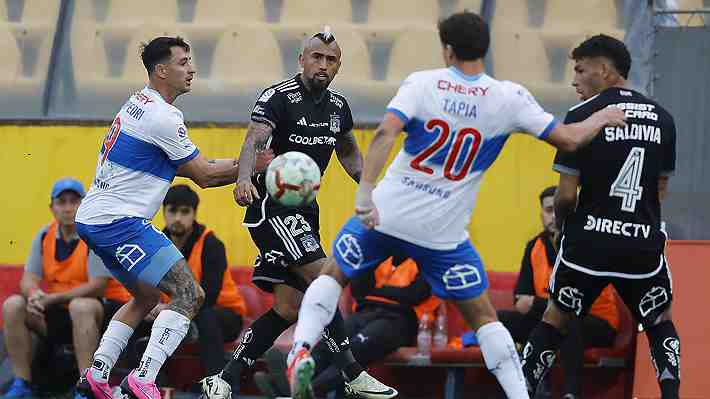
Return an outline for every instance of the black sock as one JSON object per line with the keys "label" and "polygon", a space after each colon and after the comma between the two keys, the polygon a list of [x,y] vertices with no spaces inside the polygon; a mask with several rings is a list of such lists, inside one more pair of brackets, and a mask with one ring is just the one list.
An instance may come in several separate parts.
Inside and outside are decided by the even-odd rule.
{"label": "black sock", "polygon": [[554,363],[557,349],[562,341],[563,337],[557,328],[543,321],[541,321],[530,334],[528,340],[523,350],[522,361],[523,371],[528,384],[528,388],[532,397],[537,390],[539,384]]}
{"label": "black sock", "polygon": [[328,347],[333,354],[333,359],[336,366],[343,371],[348,382],[354,380],[364,370],[354,357],[350,348],[350,343],[349,338],[345,330],[344,321],[339,310],[336,310],[335,314],[331,322],[326,328],[324,332],[324,337]]}
{"label": "black sock", "polygon": [[239,345],[232,354],[232,358],[225,366],[222,373],[222,378],[233,386],[233,393],[235,389],[235,384],[239,384],[242,371],[245,367],[251,367],[257,359],[263,355],[273,344],[283,331],[285,331],[292,323],[282,317],[272,309],[270,309],[251,324],[244,334]]}
{"label": "black sock", "polygon": [[649,341],[650,350],[653,362],[656,368],[657,377],[661,391],[661,399],[677,399],[679,396],[679,389],[680,379],[679,374],[680,364],[680,344],[679,337],[672,321],[664,321],[645,330]]}

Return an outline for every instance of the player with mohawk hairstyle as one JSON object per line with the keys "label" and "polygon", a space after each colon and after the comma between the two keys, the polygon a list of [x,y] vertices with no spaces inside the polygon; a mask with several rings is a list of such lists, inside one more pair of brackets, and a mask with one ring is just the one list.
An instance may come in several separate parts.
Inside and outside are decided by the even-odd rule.
{"label": "player with mohawk hairstyle", "polygon": [[[249,367],[270,348],[283,331],[296,322],[303,293],[320,272],[327,259],[320,242],[319,225],[319,207],[317,201],[301,207],[285,207],[268,196],[263,172],[251,177],[256,151],[269,147],[276,156],[291,151],[302,152],[316,161],[323,175],[334,151],[342,166],[355,182],[359,181],[362,165],[362,156],[352,133],[353,121],[351,112],[346,98],[328,88],[341,66],[341,50],[329,26],[325,26],[322,32],[315,33],[305,41],[298,61],[303,71],[292,78],[278,83],[264,90],[252,110],[251,120],[239,160],[240,173],[234,193],[236,203],[247,208],[244,222],[260,252],[252,279],[259,288],[274,295],[274,306],[257,319],[244,334],[231,359],[222,372],[202,380],[203,396],[209,399],[227,399],[231,388],[237,393],[243,368]],[[397,391],[372,378],[353,357],[341,315],[337,311],[334,319],[325,329],[324,337],[334,355],[334,362],[343,372],[346,382],[346,391],[359,398],[382,399],[396,397]]]}

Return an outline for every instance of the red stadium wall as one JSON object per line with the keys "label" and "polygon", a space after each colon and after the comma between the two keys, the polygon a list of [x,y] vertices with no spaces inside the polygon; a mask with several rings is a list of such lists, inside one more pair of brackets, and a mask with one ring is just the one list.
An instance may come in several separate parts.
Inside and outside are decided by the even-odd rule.
{"label": "red stadium wall", "polygon": [[[705,336],[710,329],[710,319],[706,316],[704,307],[698,301],[710,280],[710,241],[670,241],[668,245],[667,256],[673,272],[674,301],[673,310],[674,319],[682,341],[681,399],[697,399],[710,397],[710,380],[704,376],[705,369],[701,366],[710,355],[710,343]],[[660,397],[657,386],[654,369],[650,361],[645,334],[639,334],[637,346],[633,386],[628,386],[623,378],[617,378],[619,386],[615,387],[615,393],[627,392],[626,396],[641,399],[656,399]],[[0,299],[4,301],[8,296],[19,291],[19,283],[22,273],[22,267],[18,265],[0,265]],[[249,273],[238,273],[239,278],[246,279]],[[0,312],[0,328],[2,325],[2,316]],[[248,282],[239,280],[238,284]],[[630,394],[633,387],[633,395]]]}
{"label": "red stadium wall", "polygon": [[[710,355],[710,341],[707,336],[710,331],[710,317],[708,317],[704,294],[710,280],[710,241],[671,241],[667,249],[667,257],[672,270],[673,286],[673,319],[681,340],[681,382],[680,399],[693,399],[710,398],[710,380],[706,375],[705,366]],[[639,334],[637,342],[636,365],[633,392],[633,397],[640,399],[660,399],[660,393],[656,380],[656,373],[650,359],[648,344],[645,334]]]}

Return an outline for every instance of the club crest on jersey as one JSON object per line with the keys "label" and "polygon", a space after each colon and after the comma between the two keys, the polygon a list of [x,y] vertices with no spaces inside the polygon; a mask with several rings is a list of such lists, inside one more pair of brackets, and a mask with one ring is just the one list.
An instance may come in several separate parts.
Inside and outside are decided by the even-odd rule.
{"label": "club crest on jersey", "polygon": [[306,252],[315,252],[319,249],[319,245],[317,241],[313,235],[309,234],[306,235],[301,237],[300,240]]}
{"label": "club crest on jersey", "polygon": [[341,130],[340,120],[340,116],[336,114],[331,114],[330,119],[330,131],[334,133],[339,133]]}

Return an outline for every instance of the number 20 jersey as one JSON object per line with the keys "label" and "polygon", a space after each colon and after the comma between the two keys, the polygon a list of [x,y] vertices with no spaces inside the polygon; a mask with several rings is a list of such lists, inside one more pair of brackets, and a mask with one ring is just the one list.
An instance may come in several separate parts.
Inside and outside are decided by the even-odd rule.
{"label": "number 20 jersey", "polygon": [[512,132],[522,132],[544,139],[557,125],[553,116],[543,110],[523,86],[507,81],[498,81],[487,75],[465,75],[454,67],[416,72],[407,77],[387,107],[387,111],[399,117],[405,125],[406,136],[403,146],[374,192],[373,198],[380,215],[381,223],[375,228],[379,231],[429,249],[442,250],[452,249],[468,238],[467,229],[476,200],[483,174],[495,160]]}
{"label": "number 20 jersey", "polygon": [[[598,110],[611,106],[625,110],[626,118],[626,127],[604,127],[590,144],[573,153],[557,152],[553,168],[560,173],[579,176],[581,189],[576,210],[566,219],[563,234],[563,261],[570,262],[595,270],[607,270],[611,266],[609,255],[656,253],[663,250],[665,235],[661,230],[661,212],[658,191],[659,177],[671,175],[675,169],[676,130],[672,116],[657,103],[632,90],[620,88],[610,88],[568,110],[565,123],[574,123],[585,119]],[[647,265],[632,266],[625,265],[631,272],[643,272]],[[658,254],[654,264],[658,266]],[[655,268],[653,263],[647,267]]]}

